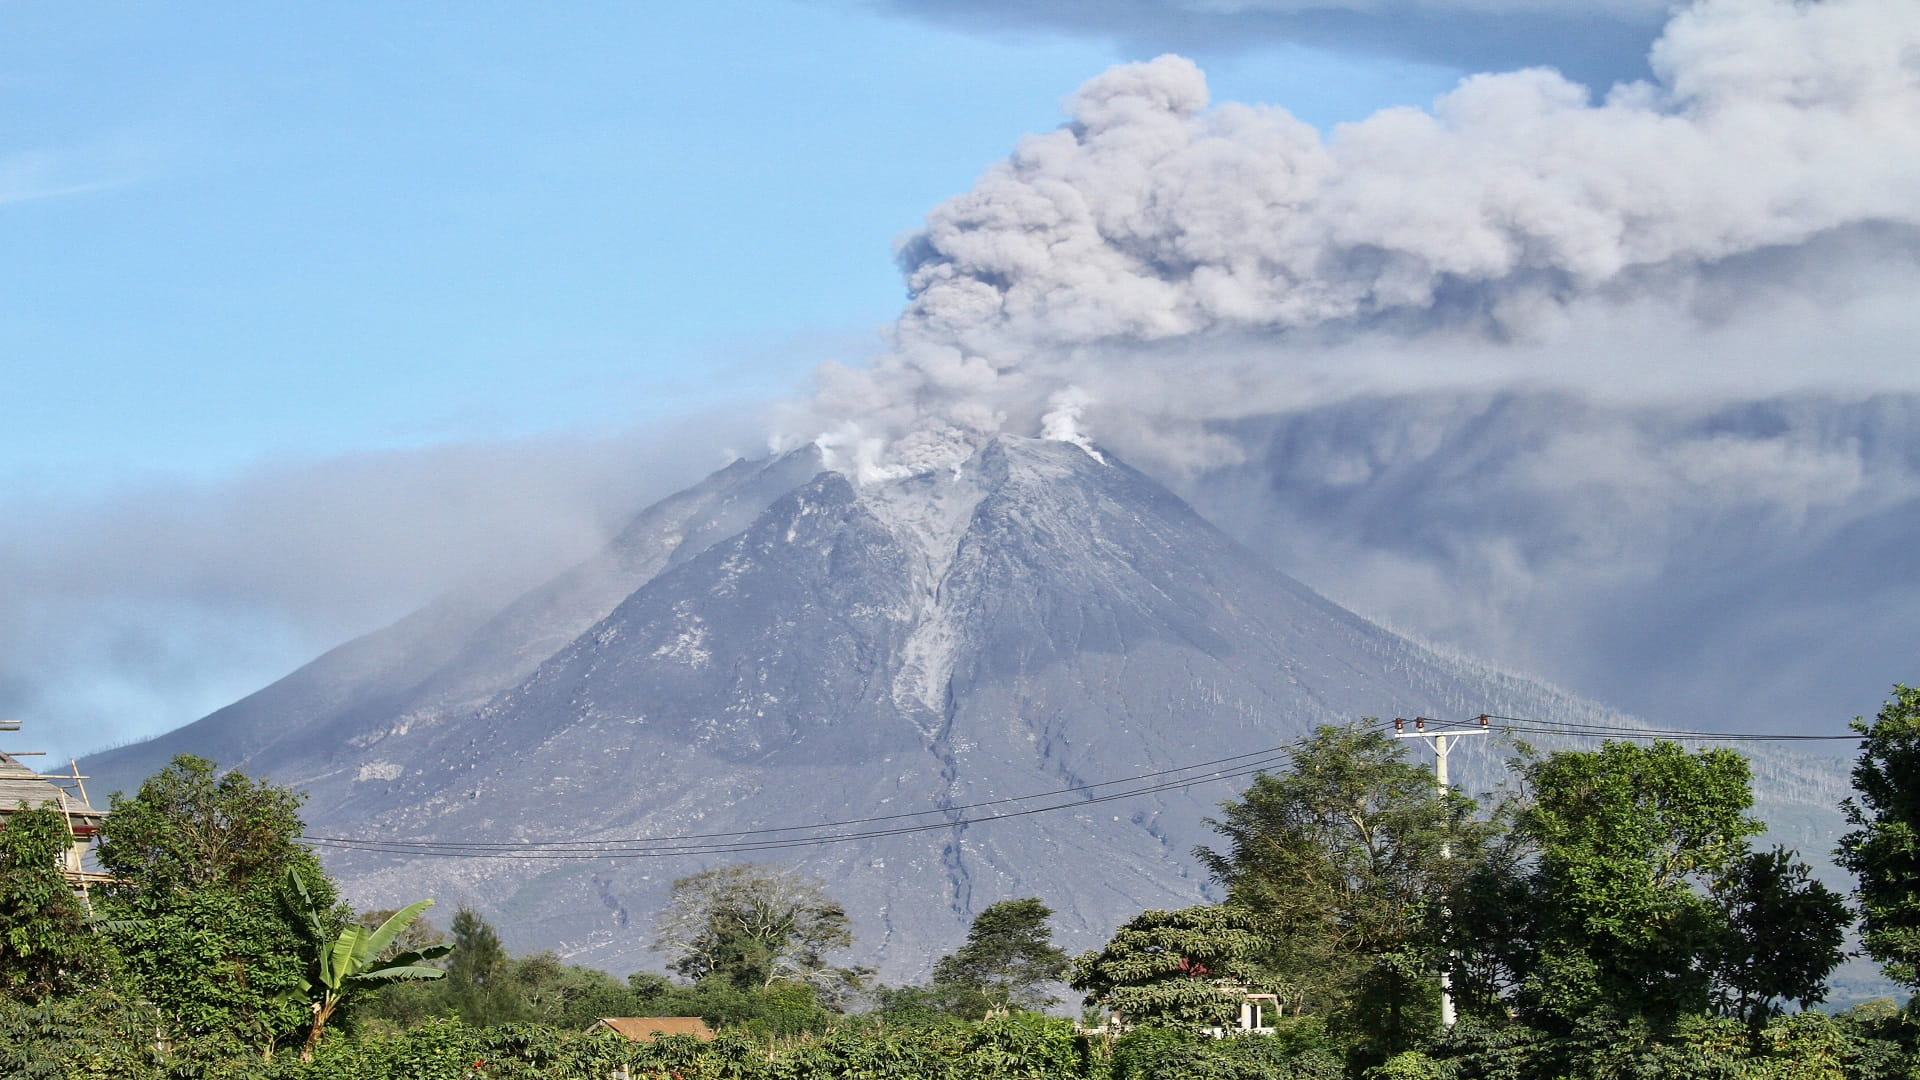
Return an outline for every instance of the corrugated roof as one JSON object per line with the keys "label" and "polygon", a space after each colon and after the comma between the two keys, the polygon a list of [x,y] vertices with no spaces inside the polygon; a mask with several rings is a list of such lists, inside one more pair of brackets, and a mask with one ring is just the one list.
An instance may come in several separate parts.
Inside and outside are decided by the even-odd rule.
{"label": "corrugated roof", "polygon": [[63,790],[56,782],[42,776],[13,757],[0,752],[0,815],[18,809],[24,804],[28,808],[36,808],[51,803],[57,808],[64,808],[77,826],[94,826],[106,816],[82,801],[77,792]]}
{"label": "corrugated roof", "polygon": [[617,1017],[613,1018],[600,1018],[589,1030],[603,1026],[620,1034],[631,1041],[652,1041],[660,1035],[692,1035],[703,1040],[714,1039],[714,1034],[701,1017]]}

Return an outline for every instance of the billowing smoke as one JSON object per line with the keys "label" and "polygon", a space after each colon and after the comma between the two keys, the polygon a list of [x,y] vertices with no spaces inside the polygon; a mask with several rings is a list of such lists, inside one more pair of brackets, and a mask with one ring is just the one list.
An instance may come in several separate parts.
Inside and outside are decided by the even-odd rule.
{"label": "billowing smoke", "polygon": [[[809,422],[863,447],[870,473],[938,467],[986,431],[1035,431],[1049,395],[1078,384],[1095,399],[1212,418],[1251,404],[1221,380],[1266,382],[1265,403],[1324,384],[1477,379],[1649,383],[1650,368],[1722,366],[1745,391],[1768,356],[1716,360],[1728,350],[1775,342],[1781,294],[1897,308],[1920,263],[1920,7],[1902,0],[1708,0],[1676,15],[1650,53],[1657,81],[1615,85],[1601,98],[1546,68],[1471,77],[1428,109],[1395,108],[1323,135],[1276,106],[1210,105],[1203,73],[1177,55],[1115,68],[1086,83],[1066,102],[1070,124],[1024,140],[969,191],[938,206],[898,250],[912,300],[870,369],[828,371],[813,414],[794,420],[790,434],[804,439]],[[1692,360],[1669,346],[1676,333],[1698,339]],[[1847,366],[1902,367],[1905,358],[1863,357]],[[1649,363],[1646,338],[1669,342]]]}
{"label": "billowing smoke", "polygon": [[870,366],[826,369],[816,398],[786,418],[791,440],[829,429],[850,470],[868,479],[949,466],[986,434],[1003,430],[1103,445],[1167,481],[1274,562],[1367,614],[1664,720],[1827,730],[1906,678],[1920,588],[1911,540],[1920,524],[1920,10],[1908,0],[1705,0],[1676,14],[1650,50],[1651,80],[1616,84],[1598,96],[1545,68],[1470,77],[1429,109],[1397,108],[1322,134],[1276,107],[1210,103],[1202,72],[1177,55],[1114,68],[1067,99],[1068,125],[1027,139],[898,247],[912,299]]}

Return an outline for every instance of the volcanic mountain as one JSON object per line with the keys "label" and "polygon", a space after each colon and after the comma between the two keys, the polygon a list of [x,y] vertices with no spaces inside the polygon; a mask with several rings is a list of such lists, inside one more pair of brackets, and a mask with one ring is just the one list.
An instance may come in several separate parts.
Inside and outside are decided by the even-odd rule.
{"label": "volcanic mountain", "polygon": [[[1111,456],[1069,442],[998,436],[957,468],[864,484],[829,468],[814,448],[730,467],[643,512],[601,555],[496,610],[448,601],[329,653],[279,682],[182,730],[87,761],[98,785],[130,789],[175,753],[189,750],[308,791],[309,833],[354,842],[324,851],[351,898],[370,907],[431,895],[489,910],[511,941],[618,971],[650,965],[651,922],[675,877],[742,859],[797,864],[824,879],[855,920],[857,958],[893,979],[915,976],[959,942],[973,913],[998,900],[1035,894],[1054,907],[1067,945],[1088,946],[1143,908],[1189,905],[1209,893],[1191,850],[1213,839],[1204,819],[1239,788],[1230,780],[1097,801],[1085,786],[1274,748],[1318,725],[1375,716],[1491,714],[1625,724],[1627,720],[1550,688],[1434,652],[1356,616],[1267,565],[1153,481]],[[1782,759],[1760,762],[1773,820],[1831,821],[1837,768]],[[1468,777],[1497,775],[1498,746],[1463,750]]]}

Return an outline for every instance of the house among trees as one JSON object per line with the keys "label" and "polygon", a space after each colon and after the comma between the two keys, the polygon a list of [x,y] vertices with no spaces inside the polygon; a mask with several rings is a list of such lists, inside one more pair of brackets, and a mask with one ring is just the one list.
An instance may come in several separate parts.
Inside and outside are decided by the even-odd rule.
{"label": "house among trees", "polygon": [[104,883],[109,875],[84,869],[84,857],[107,814],[90,806],[76,765],[71,776],[43,776],[12,755],[0,751],[0,827],[10,815],[20,810],[52,806],[64,816],[71,839],[63,867],[69,882],[85,897],[89,885]]}
{"label": "house among trees", "polygon": [[691,1035],[703,1041],[710,1041],[716,1036],[701,1017],[616,1017],[598,1019],[588,1027],[587,1031],[610,1030],[633,1042],[651,1042],[663,1035]]}
{"label": "house among trees", "polygon": [[[1200,1026],[1196,1029],[1205,1037],[1226,1038],[1230,1036],[1275,1034],[1274,1019],[1284,1014],[1277,995],[1250,991],[1245,985],[1228,980],[1218,980],[1211,983],[1214,990],[1233,1000],[1232,1021]],[[1135,1029],[1136,1020],[1117,1010],[1109,1011],[1101,1025],[1089,1026],[1076,1022],[1076,1030],[1082,1035],[1116,1036]]]}
{"label": "house among trees", "polygon": [[1224,1037],[1230,1034],[1242,1035],[1246,1034],[1273,1035],[1275,1030],[1271,1021],[1282,1013],[1277,995],[1266,993],[1255,993],[1238,986],[1220,986],[1221,992],[1240,997],[1236,1027],[1215,1027],[1208,1030],[1209,1034],[1215,1037]]}

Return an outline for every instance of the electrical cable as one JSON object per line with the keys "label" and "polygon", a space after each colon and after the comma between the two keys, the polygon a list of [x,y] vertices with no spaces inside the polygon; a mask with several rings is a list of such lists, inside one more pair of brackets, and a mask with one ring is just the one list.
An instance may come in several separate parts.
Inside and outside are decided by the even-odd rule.
{"label": "electrical cable", "polygon": [[555,850],[538,847],[451,850],[431,842],[332,840],[306,838],[320,846],[407,855],[478,858],[550,859],[650,858],[682,855],[735,853],[780,850],[916,833],[1021,817],[1064,809],[1084,807],[1121,799],[1253,775],[1264,770],[1264,765],[1123,791],[1069,802],[967,818],[958,818],[915,825],[854,833],[725,844],[663,846],[648,848],[614,847],[586,850],[579,849]]}
{"label": "electrical cable", "polygon": [[[775,850],[923,832],[1085,806],[1253,775],[1291,756],[1291,748],[1273,749],[1059,791],[914,812],[788,828],[617,840],[532,842],[518,844],[388,840],[308,836],[301,839],[326,847],[401,854],[453,857],[563,859],[572,858],[635,858]],[[934,822],[850,833],[708,844],[672,843],[726,836],[751,836],[834,828],[958,811],[1089,791],[1236,761],[1241,764],[1200,775],[1049,805],[969,817],[948,817]]]}
{"label": "electrical cable", "polygon": [[1860,741],[1860,734],[1826,735],[1703,732],[1696,730],[1646,727],[1634,728],[1590,722],[1559,722],[1486,714],[1488,720],[1508,721],[1510,725],[1522,725],[1516,730],[1590,737],[1613,737],[1631,739],[1662,739],[1737,742],[1811,741]]}
{"label": "electrical cable", "polygon": [[[980,808],[1083,792],[1237,762],[1243,763],[1242,767],[1262,767],[1292,756],[1291,747],[1271,747],[1258,751],[1162,770],[1051,791],[950,806],[807,825],[707,833],[694,833],[623,839],[490,842],[419,841],[436,847],[518,849],[532,847],[604,846],[611,844],[647,844],[675,841],[755,836],[837,828],[937,814],[948,815]],[[303,836],[304,840],[316,842],[357,843],[368,842],[363,838],[319,836]]]}
{"label": "electrical cable", "polygon": [[[474,842],[306,836],[301,839],[323,847],[388,854],[436,857],[550,860],[637,858],[772,851],[910,834],[1029,816],[1254,775],[1293,756],[1293,747],[1283,746],[1054,791],[920,810],[798,826],[618,839],[503,842]],[[1664,728],[1632,728],[1588,722],[1555,722],[1483,713],[1485,719],[1504,721],[1504,730],[1566,737],[1745,742],[1859,740],[1859,735],[1801,735],[1727,734]],[[1086,798],[968,817],[968,811],[1085,793]],[[829,830],[930,816],[942,815],[940,821],[836,834]],[[1206,774],[1100,794],[1089,794],[1104,789],[1219,767]],[[827,835],[791,836],[785,834],[823,832]]]}

